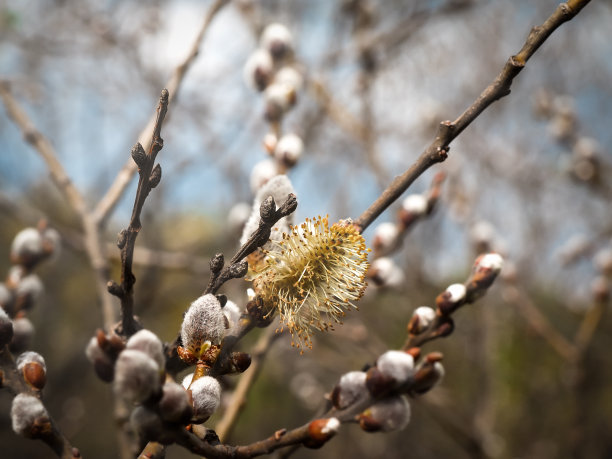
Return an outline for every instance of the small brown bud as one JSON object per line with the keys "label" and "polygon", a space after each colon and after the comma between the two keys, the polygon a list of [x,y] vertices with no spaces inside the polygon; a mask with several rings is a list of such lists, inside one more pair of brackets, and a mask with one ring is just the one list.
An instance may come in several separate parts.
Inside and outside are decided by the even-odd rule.
{"label": "small brown bud", "polygon": [[241,373],[245,371],[249,368],[251,362],[251,357],[249,354],[242,352],[232,352],[231,357],[232,366],[236,373]]}
{"label": "small brown bud", "polygon": [[316,449],[321,447],[336,434],[340,426],[340,422],[336,417],[325,419],[317,419],[311,422],[308,427],[309,439],[304,442],[304,446],[312,449]]}
{"label": "small brown bud", "polygon": [[148,181],[149,181],[149,185],[151,188],[155,188],[160,183],[162,175],[162,170],[160,164],[156,164],[156,165],[152,171]]}
{"label": "small brown bud", "polygon": [[216,273],[220,272],[224,265],[224,255],[221,253],[217,253],[211,258],[210,263],[210,268],[212,273]]}
{"label": "small brown bud", "polygon": [[132,149],[131,152],[131,156],[138,168],[140,169],[146,164],[147,156],[141,144],[137,143]]}
{"label": "small brown bud", "polygon": [[273,319],[273,315],[271,311],[266,308],[264,301],[259,295],[252,300],[247,303],[246,308],[248,314],[253,320],[256,326],[262,328],[267,327],[271,323]]}
{"label": "small brown bud", "polygon": [[32,362],[25,364],[22,371],[24,379],[27,383],[33,387],[38,390],[42,390],[44,388],[46,381],[46,372],[44,367],[40,363],[36,362]]}
{"label": "small brown bud", "polygon": [[384,374],[376,367],[371,367],[366,373],[366,386],[368,390],[373,397],[378,397],[388,392],[394,388],[397,382],[391,377]]}

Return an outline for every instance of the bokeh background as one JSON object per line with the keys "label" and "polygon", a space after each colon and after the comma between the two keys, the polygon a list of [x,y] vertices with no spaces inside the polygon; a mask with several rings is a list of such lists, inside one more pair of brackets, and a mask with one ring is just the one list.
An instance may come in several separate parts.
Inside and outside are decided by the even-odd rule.
{"label": "bokeh background", "polygon": [[[293,457],[481,457],[520,458],[607,457],[611,456],[610,323],[605,306],[593,304],[593,282],[609,272],[612,247],[611,176],[612,112],[611,1],[598,1],[554,33],[514,82],[511,95],[486,110],[451,146],[449,158],[418,179],[409,192],[426,192],[434,173],[445,170],[447,177],[435,214],[417,224],[393,258],[405,277],[396,288],[372,289],[334,333],[316,336],[313,350],[300,357],[284,335],[275,341],[230,442],[243,445],[310,419],[341,374],[373,362],[382,351],[401,347],[413,308],[431,303],[448,284],[464,281],[476,254],[487,244],[507,259],[504,274],[484,299],[458,312],[454,335],[424,348],[443,352],[447,378],[435,390],[412,402],[412,421],[403,432],[368,435],[349,425],[321,451],[298,450]],[[495,77],[508,57],[520,49],[531,27],[542,23],[559,3],[551,0],[502,2],[479,0],[384,1],[349,0],[235,0],[216,15],[170,109],[163,131],[165,145],[159,157],[164,177],[147,202],[138,246],[150,255],[135,268],[137,312],[147,326],[166,341],[175,338],[183,312],[208,283],[207,259],[217,251],[232,254],[241,232],[227,217],[235,204],[252,202],[249,177],[254,165],[267,157],[261,142],[270,127],[263,117],[264,99],[244,83],[242,70],[265,24],[280,22],[291,30],[305,83],[295,108],[283,119],[283,131],[298,133],[305,142],[304,156],[289,173],[300,201],[295,220],[329,213],[331,220],[359,216],[393,178],[407,168],[432,140],[439,121],[456,118]],[[67,172],[92,206],[101,198],[126,160],[170,75],[188,53],[212,2],[186,1],[3,0],[0,4],[0,76],[54,147]],[[17,231],[45,217],[65,238],[61,257],[38,270],[47,292],[30,316],[36,327],[32,348],[44,355],[49,369],[44,401],[66,434],[90,458],[117,457],[111,388],[97,379],[83,352],[88,340],[103,323],[78,219],[51,182],[44,163],[0,108],[0,272],[8,271],[10,243]],[[10,395],[0,391],[0,441],[3,457],[54,457],[45,445],[16,437],[9,426]],[[116,279],[118,250],[112,247],[118,230],[127,225],[135,190],[134,180],[113,213],[104,234]],[[596,306],[601,310],[593,335],[583,347],[575,339]],[[246,283],[236,279],[223,289],[233,301],[244,305]],[[399,203],[384,213],[364,235],[371,242],[378,222],[394,222]],[[569,359],[552,343],[560,338],[580,350],[578,359]],[[192,457],[177,447],[169,448],[168,458]],[[240,347],[248,352],[257,338],[255,331]],[[187,254],[174,265],[166,262],[168,254]],[[227,379],[228,400],[235,380]]]}

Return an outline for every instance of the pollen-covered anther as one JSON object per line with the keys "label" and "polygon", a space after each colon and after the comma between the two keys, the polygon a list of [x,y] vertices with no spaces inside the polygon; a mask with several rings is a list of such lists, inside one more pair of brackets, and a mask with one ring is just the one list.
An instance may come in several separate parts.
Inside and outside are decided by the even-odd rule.
{"label": "pollen-covered anther", "polygon": [[337,418],[333,417],[331,418],[317,419],[311,422],[308,427],[309,438],[304,442],[304,446],[313,449],[319,448],[322,446],[338,432],[341,424]]}
{"label": "pollen-covered anther", "polygon": [[278,311],[281,321],[289,328],[296,347],[312,347],[310,334],[313,329],[326,330],[332,329],[334,324],[341,322],[347,308],[355,306],[350,302],[360,299],[366,288],[365,275],[368,268],[366,242],[352,224],[338,223],[330,226],[327,217],[307,220],[300,225],[292,227],[289,234],[284,236],[280,242],[273,242],[268,252],[263,266],[254,274],[254,288],[266,303]]}
{"label": "pollen-covered anther", "polygon": [[441,315],[449,315],[466,302],[466,294],[467,290],[464,284],[457,283],[449,286],[444,292],[440,293],[436,299],[436,306]]}

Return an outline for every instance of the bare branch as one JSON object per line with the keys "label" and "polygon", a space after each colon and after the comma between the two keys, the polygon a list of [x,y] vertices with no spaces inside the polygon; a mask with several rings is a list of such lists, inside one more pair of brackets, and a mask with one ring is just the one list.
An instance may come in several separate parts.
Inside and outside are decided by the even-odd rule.
{"label": "bare branch", "polygon": [[[200,30],[193,44],[189,53],[185,59],[180,65],[176,67],[171,77],[165,86],[170,94],[169,103],[172,103],[177,94],[186,74],[198,55],[203,38],[211,23],[214,17],[230,0],[216,0],[207,12]],[[130,160],[122,167],[117,176],[105,195],[99,202],[94,211],[95,220],[100,226],[104,224],[114,209],[137,170],[135,164]],[[156,123],[156,115],[155,113],[139,136],[139,143],[142,145],[152,145],[154,137],[154,127]]]}
{"label": "bare branch", "polygon": [[453,122],[447,121],[440,123],[437,135],[434,140],[421,155],[413,165],[401,175],[395,178],[389,186],[369,208],[354,222],[363,231],[388,207],[424,172],[435,164],[444,161],[447,157],[450,143],[489,106],[497,100],[509,94],[512,81],[526,65],[526,63],[548,37],[562,24],[572,19],[591,0],[571,0],[558,6],[554,13],[541,25],[532,29],[519,53],[509,58],[501,72],[489,86],[485,89],[471,106]]}
{"label": "bare branch", "polygon": [[169,97],[168,89],[163,89],[161,95],[157,109],[156,121],[153,131],[153,139],[147,153],[139,143],[132,150],[132,159],[137,166],[140,176],[132,214],[128,228],[119,233],[118,245],[121,250],[121,285],[111,282],[107,283],[109,292],[121,299],[121,324],[118,334],[125,336],[130,336],[138,330],[139,326],[135,320],[133,312],[134,303],[133,288],[136,279],[132,271],[134,249],[136,239],[142,227],[140,217],[144,203],[151,190],[156,187],[161,178],[161,166],[155,164],[157,153],[163,148],[163,141],[160,135],[162,126],[167,112]]}

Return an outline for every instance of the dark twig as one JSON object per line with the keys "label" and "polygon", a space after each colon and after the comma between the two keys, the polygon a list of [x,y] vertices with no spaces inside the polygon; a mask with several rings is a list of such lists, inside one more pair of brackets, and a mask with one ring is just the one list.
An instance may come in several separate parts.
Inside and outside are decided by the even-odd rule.
{"label": "dark twig", "polygon": [[[176,96],[187,72],[199,54],[201,45],[204,37],[214,17],[225,5],[229,3],[229,0],[216,0],[210,7],[207,12],[199,32],[193,43],[189,53],[183,61],[175,68],[173,73],[165,86],[168,89],[170,101]],[[132,161],[128,161],[119,172],[105,195],[99,202],[93,215],[97,224],[103,226],[130,182],[137,169]],[[147,125],[139,135],[139,142],[142,144],[148,144],[154,137],[153,133],[156,120],[156,116],[153,116]]]}
{"label": "dark twig", "polygon": [[258,248],[261,247],[269,240],[272,228],[280,219],[289,215],[294,212],[297,207],[297,199],[295,195],[289,194],[286,201],[277,209],[274,200],[271,196],[262,202],[260,209],[260,221],[257,229],[243,245],[233,257],[230,261],[229,266],[223,268],[223,258],[222,254],[217,254],[211,261],[211,269],[212,275],[204,294],[211,293],[215,294],[223,284],[230,279],[245,276],[248,269],[248,265],[244,259]]}
{"label": "dark twig", "polygon": [[144,203],[151,190],[156,187],[161,179],[161,168],[159,164],[155,165],[156,156],[163,146],[163,141],[160,135],[163,122],[167,112],[169,95],[168,90],[163,89],[161,95],[157,109],[156,122],[153,131],[153,137],[146,153],[141,144],[137,143],[132,150],[132,158],[138,167],[139,181],[132,214],[128,228],[123,230],[119,234],[117,245],[121,250],[121,285],[111,281],[107,284],[109,292],[121,299],[121,325],[117,332],[124,336],[130,336],[138,330],[139,326],[134,317],[134,303],[133,286],[136,280],[132,270],[133,256],[136,239],[142,227],[140,217]]}
{"label": "dark twig", "polygon": [[444,161],[447,157],[450,143],[489,106],[494,102],[509,94],[513,80],[525,66],[530,58],[545,41],[559,26],[573,18],[591,0],[570,0],[565,3],[559,5],[553,13],[541,26],[537,26],[532,29],[519,53],[509,58],[502,70],[492,83],[483,91],[473,104],[454,121],[445,121],[440,123],[437,135],[433,141],[410,168],[401,175],[395,178],[390,185],[379,197],[354,223],[363,231],[387,208],[424,172],[435,164]]}

